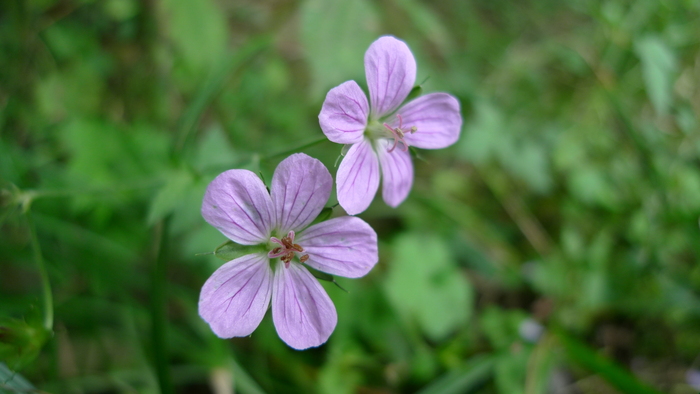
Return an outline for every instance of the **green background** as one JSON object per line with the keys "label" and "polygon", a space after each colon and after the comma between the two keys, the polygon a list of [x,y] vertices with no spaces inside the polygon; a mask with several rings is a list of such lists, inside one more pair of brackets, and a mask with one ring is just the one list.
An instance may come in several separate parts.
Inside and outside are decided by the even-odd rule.
{"label": "green background", "polygon": [[[697,393],[685,380],[689,369],[700,368],[700,128],[700,1],[525,0],[521,1],[321,0],[235,1],[213,0],[3,0],[0,4],[0,368],[0,392],[105,393],[232,393],[342,393],[683,393]],[[368,276],[355,280],[336,278],[347,294],[329,282],[323,284],[337,307],[340,322],[327,344],[305,352],[293,351],[277,337],[269,313],[251,337],[222,340],[197,315],[198,290],[222,261],[210,253],[227,239],[203,220],[199,212],[204,188],[218,173],[234,167],[259,171],[268,182],[275,167],[289,152],[302,151],[323,161],[333,173],[342,146],[326,141],[316,120],[327,90],[351,78],[364,87],[363,54],[371,42],[387,33],[405,40],[416,57],[423,92],[448,91],[461,101],[464,125],[459,142],[445,150],[416,152],[414,186],[406,202],[392,210],[379,198],[361,215],[379,234],[380,262]],[[543,330],[538,339],[527,331]]]}

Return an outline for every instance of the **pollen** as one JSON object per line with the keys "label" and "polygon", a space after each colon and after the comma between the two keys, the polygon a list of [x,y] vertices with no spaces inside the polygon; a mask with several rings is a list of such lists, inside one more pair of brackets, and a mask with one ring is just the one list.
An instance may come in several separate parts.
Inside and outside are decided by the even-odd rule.
{"label": "pollen", "polygon": [[[281,238],[271,237],[269,240],[282,246],[274,247],[268,254],[268,258],[273,258],[280,257],[280,260],[285,264],[285,268],[288,268],[290,263],[296,255],[296,253],[301,253],[305,250],[298,244],[294,243],[295,234],[294,231],[290,231],[286,236]],[[310,255],[306,254],[299,258],[302,263],[308,260],[309,256]]]}

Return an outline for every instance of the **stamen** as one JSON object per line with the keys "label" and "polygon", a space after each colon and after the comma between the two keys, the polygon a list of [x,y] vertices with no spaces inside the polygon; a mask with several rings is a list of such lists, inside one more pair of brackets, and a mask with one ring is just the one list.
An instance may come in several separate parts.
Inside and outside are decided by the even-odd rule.
{"label": "stamen", "polygon": [[408,151],[408,145],[405,140],[405,133],[410,131],[411,135],[417,131],[417,126],[410,126],[412,127],[404,132],[403,125],[403,121],[401,115],[397,114],[396,116],[399,121],[398,127],[394,128],[385,123],[383,124],[391,133],[391,137],[394,141],[393,146],[387,152],[392,152],[401,141],[403,146],[402,150],[405,152]]}
{"label": "stamen", "polygon": [[[304,252],[303,246],[294,243],[295,234],[294,231],[290,231],[286,236],[281,239],[274,237],[269,238],[271,242],[279,244],[281,246],[273,248],[268,254],[268,258],[273,258],[280,257],[280,260],[285,264],[285,268],[288,268],[290,263],[294,258],[296,254]],[[307,254],[299,258],[302,263],[308,260],[309,255]]]}

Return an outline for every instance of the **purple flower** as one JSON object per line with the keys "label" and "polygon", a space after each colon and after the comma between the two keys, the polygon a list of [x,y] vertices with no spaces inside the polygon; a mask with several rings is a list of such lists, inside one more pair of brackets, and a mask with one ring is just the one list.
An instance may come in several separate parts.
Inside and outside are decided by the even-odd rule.
{"label": "purple flower", "polygon": [[462,121],[459,103],[455,97],[445,93],[433,93],[419,97],[401,106],[413,88],[416,76],[416,61],[405,43],[391,36],[384,36],[372,43],[365,55],[365,68],[370,99],[370,106],[364,93],[355,81],[348,81],[330,90],[326,97],[319,116],[320,126],[327,137],[333,142],[351,145],[339,167],[336,178],[338,199],[341,206],[351,215],[360,213],[366,209],[373,199],[379,186],[380,167],[383,179],[383,200],[394,208],[406,199],[413,181],[413,165],[408,150],[409,146],[427,149],[437,149],[446,147],[456,142],[460,133]]}
{"label": "purple flower", "polygon": [[364,276],[378,261],[376,233],[368,224],[356,217],[338,217],[309,226],[321,211],[328,199],[332,188],[332,177],[321,162],[304,154],[294,154],[281,162],[274,173],[269,195],[263,182],[252,172],[245,170],[229,170],[216,177],[207,188],[202,205],[202,214],[205,220],[234,242],[244,245],[258,245],[255,252],[228,262],[215,271],[202,288],[199,303],[199,313],[219,337],[226,338],[250,335],[262,320],[272,299],[272,317],[279,337],[294,349],[304,349],[325,343],[337,324],[336,308],[323,288],[302,263],[329,274],[354,278]]}

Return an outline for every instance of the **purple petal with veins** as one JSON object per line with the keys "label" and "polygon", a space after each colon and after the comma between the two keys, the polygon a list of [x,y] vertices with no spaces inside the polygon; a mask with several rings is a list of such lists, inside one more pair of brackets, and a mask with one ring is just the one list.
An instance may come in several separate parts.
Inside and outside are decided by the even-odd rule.
{"label": "purple petal with veins", "polygon": [[301,264],[293,263],[287,268],[277,267],[274,278],[273,286],[272,315],[276,330],[281,339],[293,348],[300,350],[318,346],[326,342],[337,323],[337,315],[334,305],[321,285]]}
{"label": "purple petal with veins", "polygon": [[[235,242],[250,245],[260,244],[261,252],[244,256],[222,265],[205,283],[200,294],[199,313],[217,335],[224,338],[250,335],[261,322],[272,298],[274,324],[281,339],[293,348],[302,349],[321,345],[329,338],[337,323],[335,307],[323,288],[302,263],[333,273],[353,277],[364,276],[378,261],[376,233],[361,219],[353,217],[336,218],[306,228],[318,215],[327,201],[332,187],[332,178],[321,162],[299,152],[279,163],[272,180],[272,196],[270,196],[261,180],[252,172],[244,170],[230,170],[216,177],[207,188],[202,207],[202,212],[206,220]],[[369,179],[372,186],[370,198],[375,194],[379,177],[377,157],[368,142],[363,140],[347,153],[350,159],[368,160],[373,173],[359,171],[353,182]],[[303,241],[307,250],[298,243]]]}
{"label": "purple petal with veins", "polygon": [[273,176],[271,188],[271,197],[274,205],[277,218],[276,222],[280,235],[285,234],[292,230],[297,231],[306,227],[316,218],[323,208],[329,197],[332,189],[332,177],[324,165],[320,161],[300,153],[289,156],[279,164]]}
{"label": "purple petal with veins", "polygon": [[230,170],[218,175],[208,186],[203,201],[201,212],[206,221],[220,231],[227,237],[237,243],[245,245],[252,245],[267,242],[271,230],[275,224],[275,216],[272,201],[265,186],[258,176],[247,170]]}
{"label": "purple petal with veins", "polygon": [[335,275],[352,278],[361,277],[368,273],[378,261],[377,236],[374,230],[364,221],[356,217],[339,217],[315,224],[302,232],[296,240],[309,256],[306,264],[320,271]]}
{"label": "purple petal with veins", "polygon": [[361,141],[366,127],[369,113],[369,106],[365,94],[355,81],[347,81],[329,91],[323,104],[319,117],[319,121],[321,128],[328,139],[334,142],[342,144],[353,144]]}
{"label": "purple petal with veins", "polygon": [[382,173],[382,196],[387,205],[392,207],[396,207],[404,201],[408,195],[411,189],[413,180],[413,166],[409,152],[398,149],[388,152],[391,143],[386,140],[378,141],[378,146],[377,150]]}
{"label": "purple petal with veins", "polygon": [[338,201],[348,214],[354,215],[362,212],[369,206],[375,195],[379,185],[379,166],[377,156],[368,140],[366,138],[361,142],[353,145],[343,159],[338,169],[336,177],[337,191]]}
{"label": "purple petal with veins", "polygon": [[[457,141],[460,134],[462,123],[459,103],[455,97],[445,93],[432,93],[417,98],[411,101],[396,112],[401,115],[404,128],[416,127],[416,131],[412,133],[406,133],[404,139],[410,146],[426,149],[440,149],[451,145]],[[391,126],[398,125],[398,119],[394,119]]]}
{"label": "purple petal with veins", "polygon": [[402,41],[390,36],[383,36],[371,44],[365,55],[364,63],[371,104],[371,113],[374,118],[379,118],[390,113],[400,106],[410,92],[414,85],[416,77],[416,62],[408,46]]}
{"label": "purple petal with veins", "polygon": [[211,327],[216,335],[223,338],[237,337],[250,335],[257,327],[263,318],[270,302],[273,276],[267,256],[260,254],[250,254],[228,262],[215,271],[202,287],[199,303],[199,314]]}

